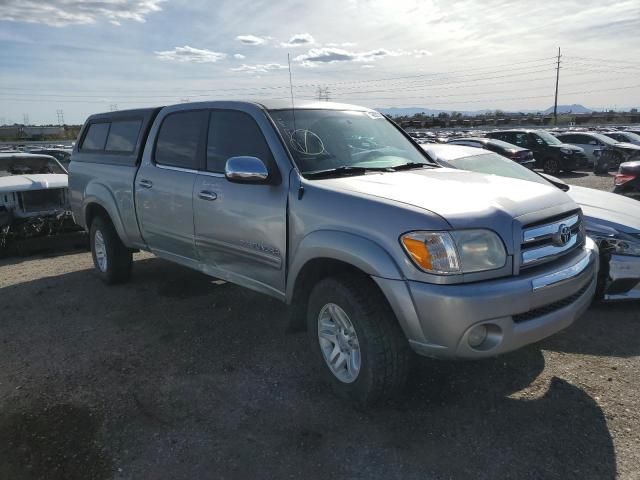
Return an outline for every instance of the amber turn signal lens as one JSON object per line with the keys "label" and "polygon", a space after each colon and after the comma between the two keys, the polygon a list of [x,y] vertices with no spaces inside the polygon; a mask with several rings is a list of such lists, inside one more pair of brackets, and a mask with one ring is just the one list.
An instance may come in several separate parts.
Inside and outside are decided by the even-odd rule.
{"label": "amber turn signal lens", "polygon": [[414,261],[423,268],[427,270],[432,270],[433,267],[432,258],[428,250],[424,241],[419,240],[408,237],[402,237],[402,241],[406,250]]}

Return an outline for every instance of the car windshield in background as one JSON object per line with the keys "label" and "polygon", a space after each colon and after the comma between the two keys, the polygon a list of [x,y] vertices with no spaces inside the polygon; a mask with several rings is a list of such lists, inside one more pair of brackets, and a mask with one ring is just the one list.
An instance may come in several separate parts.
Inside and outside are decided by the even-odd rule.
{"label": "car windshield in background", "polygon": [[558,145],[563,143],[559,140],[559,139],[547,132],[543,131],[542,131],[535,132],[535,136],[536,135],[542,139],[546,144],[551,145]]}
{"label": "car windshield in background", "polygon": [[304,175],[333,170],[337,173],[363,173],[367,170],[382,170],[408,166],[417,168],[433,165],[410,141],[379,113],[368,111],[301,109],[295,111],[295,118],[292,110],[271,110],[270,114],[281,134],[298,167]]}
{"label": "car windshield in background", "polygon": [[64,174],[68,173],[64,169],[55,159],[39,158],[21,158],[4,158],[0,159],[0,176],[22,175],[29,174]]}
{"label": "car windshield in background", "polygon": [[616,140],[609,137],[605,135],[601,134],[594,133],[593,135],[592,133],[592,137],[598,140],[606,145],[616,145],[614,144],[621,142],[618,140]]}
{"label": "car windshield in background", "polygon": [[482,173],[489,174],[536,182],[550,186],[549,182],[534,172],[520,165],[513,161],[495,153],[485,153],[481,154],[453,159],[448,159],[446,162],[453,167],[459,169]]}

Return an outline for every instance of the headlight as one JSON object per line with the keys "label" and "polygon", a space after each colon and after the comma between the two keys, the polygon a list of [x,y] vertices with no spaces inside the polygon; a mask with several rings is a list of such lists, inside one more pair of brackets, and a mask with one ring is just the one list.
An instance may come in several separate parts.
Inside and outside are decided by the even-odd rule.
{"label": "headlight", "polygon": [[561,147],[563,148],[560,148],[561,153],[563,153],[569,155],[573,153],[573,150],[567,148]]}
{"label": "headlight", "polygon": [[609,232],[603,232],[588,230],[587,233],[592,239],[596,240],[601,251],[623,255],[640,256],[640,242],[638,239],[631,235],[620,232],[613,233]]}
{"label": "headlight", "polygon": [[506,253],[503,242],[494,232],[486,230],[460,230],[448,232],[437,232],[419,231],[407,233],[400,238],[402,244],[407,254],[417,266],[426,272],[441,275],[446,275],[477,272],[502,268],[506,262]]}

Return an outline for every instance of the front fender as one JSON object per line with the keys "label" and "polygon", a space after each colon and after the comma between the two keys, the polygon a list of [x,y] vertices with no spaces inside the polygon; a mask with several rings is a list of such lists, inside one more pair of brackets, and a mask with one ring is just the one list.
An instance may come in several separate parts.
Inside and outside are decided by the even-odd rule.
{"label": "front fender", "polygon": [[292,300],[296,282],[301,271],[309,261],[320,258],[326,258],[343,262],[351,265],[372,276],[390,279],[403,279],[402,274],[396,263],[386,250],[376,243],[364,237],[346,232],[327,230],[311,232],[300,242],[292,259],[287,282],[286,294],[287,302]]}

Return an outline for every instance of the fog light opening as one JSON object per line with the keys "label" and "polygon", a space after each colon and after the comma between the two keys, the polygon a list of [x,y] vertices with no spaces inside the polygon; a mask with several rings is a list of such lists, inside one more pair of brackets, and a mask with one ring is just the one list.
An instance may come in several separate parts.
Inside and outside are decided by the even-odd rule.
{"label": "fog light opening", "polygon": [[488,328],[484,325],[480,325],[471,329],[468,335],[467,340],[470,347],[475,349],[479,347],[484,343],[487,338],[488,334]]}
{"label": "fog light opening", "polygon": [[502,330],[498,325],[491,323],[486,323],[484,324],[478,325],[471,327],[466,336],[466,340],[469,347],[474,350],[483,351],[488,351],[498,346],[502,342],[503,336]]}

